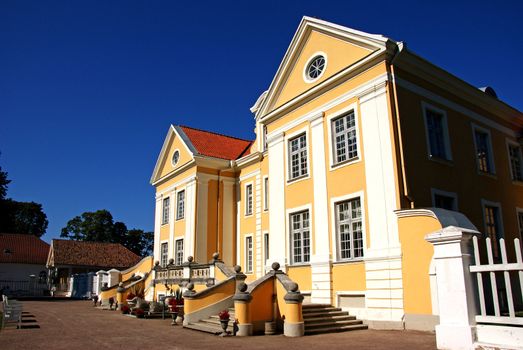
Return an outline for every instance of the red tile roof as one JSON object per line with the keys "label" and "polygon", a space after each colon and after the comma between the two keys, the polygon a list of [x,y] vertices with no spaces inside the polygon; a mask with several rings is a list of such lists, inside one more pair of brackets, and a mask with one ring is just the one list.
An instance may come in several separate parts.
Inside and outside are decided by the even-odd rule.
{"label": "red tile roof", "polygon": [[180,127],[189,139],[200,155],[223,159],[231,160],[235,160],[248,154],[252,141],[245,140],[212,132],[197,129],[185,126],[180,126]]}
{"label": "red tile roof", "polygon": [[131,267],[140,261],[141,257],[132,252],[121,244],[113,243],[90,242],[67,240],[53,239],[51,250],[52,254],[51,263],[53,266],[64,265],[89,266],[103,268],[114,268],[121,269]]}
{"label": "red tile roof", "polygon": [[41,264],[45,265],[47,260],[50,245],[34,235],[24,234],[14,234],[0,233],[0,263],[14,263],[37,264]]}

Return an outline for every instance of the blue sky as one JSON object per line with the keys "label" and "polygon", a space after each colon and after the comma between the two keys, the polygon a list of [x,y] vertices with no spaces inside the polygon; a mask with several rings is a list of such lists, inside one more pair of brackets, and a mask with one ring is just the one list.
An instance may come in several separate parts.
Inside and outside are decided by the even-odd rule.
{"label": "blue sky", "polygon": [[48,241],[58,235],[69,219],[84,212],[105,208],[112,212],[115,219],[132,227],[153,230],[154,192],[149,179],[170,123],[187,125],[251,139],[254,125],[249,108],[269,85],[303,15],[316,17],[370,33],[377,33],[406,42],[409,48],[475,86],[492,85],[502,100],[523,111],[522,77],[523,31],[519,20],[523,10],[523,1],[400,2],[384,1],[267,1],[261,2],[239,1],[16,1],[2,0],[0,6],[0,165],[12,181],[7,195],[17,200],[41,202],[49,220],[48,232],[43,238]]}

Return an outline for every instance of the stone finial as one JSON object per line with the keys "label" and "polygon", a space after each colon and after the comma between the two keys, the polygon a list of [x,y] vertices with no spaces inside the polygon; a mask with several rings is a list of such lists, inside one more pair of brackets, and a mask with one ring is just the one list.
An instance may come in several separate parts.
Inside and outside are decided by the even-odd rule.
{"label": "stone finial", "polygon": [[187,289],[191,291],[195,290],[194,289],[194,283],[190,282],[192,283],[188,283],[187,285]]}
{"label": "stone finial", "polygon": [[220,253],[216,252],[212,255],[213,260],[218,260],[219,258],[219,254]]}
{"label": "stone finial", "polygon": [[155,266],[159,266],[160,262],[159,261],[155,261],[155,265],[154,263]]}
{"label": "stone finial", "polygon": [[196,294],[196,292],[194,290],[194,285],[191,281],[191,283],[188,283],[186,287],[188,289],[183,293],[183,297],[185,298],[189,298]]}
{"label": "stone finial", "polygon": [[117,285],[120,287],[123,287],[123,282],[121,282]]}
{"label": "stone finial", "polygon": [[170,259],[169,259],[168,263],[169,265],[173,265],[174,263],[174,259],[172,258]]}
{"label": "stone finial", "polygon": [[242,282],[240,283],[239,283],[237,288],[241,293],[242,291],[242,293],[247,291],[248,285],[246,283]]}
{"label": "stone finial", "polygon": [[241,271],[241,267],[240,265],[236,265],[234,266],[234,270],[236,273],[240,273]]}
{"label": "stone finial", "polygon": [[271,267],[274,271],[278,271],[280,267],[280,264],[277,262],[273,262],[271,266]]}
{"label": "stone finial", "polygon": [[194,259],[193,256],[188,256],[187,259],[188,262],[191,263],[192,263]]}

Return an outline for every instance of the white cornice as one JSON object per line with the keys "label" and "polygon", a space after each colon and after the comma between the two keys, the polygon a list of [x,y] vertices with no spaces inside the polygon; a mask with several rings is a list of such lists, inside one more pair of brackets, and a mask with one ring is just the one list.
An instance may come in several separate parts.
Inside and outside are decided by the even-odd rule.
{"label": "white cornice", "polygon": [[235,165],[240,169],[244,167],[255,163],[260,161],[263,157],[261,152],[255,152],[246,156],[235,161]]}
{"label": "white cornice", "polygon": [[154,182],[150,183],[154,186],[157,186],[162,183],[184,172],[189,169],[193,166],[197,164],[196,163],[194,159],[191,159],[191,160],[183,165],[182,165],[171,172],[158,179]]}

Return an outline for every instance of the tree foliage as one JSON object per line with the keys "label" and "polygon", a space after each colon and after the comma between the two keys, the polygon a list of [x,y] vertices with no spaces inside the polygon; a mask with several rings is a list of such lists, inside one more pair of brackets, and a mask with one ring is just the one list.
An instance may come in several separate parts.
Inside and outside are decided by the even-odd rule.
{"label": "tree foliage", "polygon": [[11,181],[8,178],[7,172],[3,171],[0,166],[0,232],[9,233],[30,234],[40,237],[45,233],[48,226],[48,222],[46,214],[43,211],[42,205],[34,202],[19,202],[12,199],[6,198],[8,185]]}
{"label": "tree foliage", "polygon": [[127,247],[128,249],[141,256],[146,256],[152,251],[153,237],[153,232],[145,232],[139,229],[133,229],[129,230],[123,222],[114,222],[113,215],[107,210],[103,209],[92,212],[86,212],[69,220],[66,226],[61,231],[61,237],[74,240],[119,243]]}

